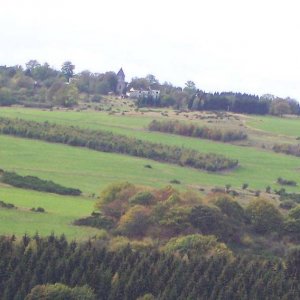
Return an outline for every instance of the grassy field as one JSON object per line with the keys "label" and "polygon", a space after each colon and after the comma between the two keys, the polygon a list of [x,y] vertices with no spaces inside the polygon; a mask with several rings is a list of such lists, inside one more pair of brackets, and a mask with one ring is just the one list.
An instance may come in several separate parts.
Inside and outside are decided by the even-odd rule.
{"label": "grassy field", "polygon": [[300,135],[300,119],[295,117],[296,118],[281,118],[269,116],[255,116],[257,117],[252,117],[247,121],[247,125],[254,128],[267,132],[274,133],[280,135],[290,136],[295,137],[299,137]]}
{"label": "grassy field", "polygon": [[[38,121],[47,121],[68,125],[75,125],[86,128],[108,130],[118,133],[136,137],[144,140],[191,148],[204,152],[220,153],[232,158],[237,158],[241,166],[231,172],[217,173],[210,173],[123,155],[98,152],[83,148],[79,148],[58,144],[52,144],[40,141],[17,138],[9,136],[0,136],[0,168],[9,171],[15,171],[22,175],[33,175],[45,179],[49,179],[66,186],[81,189],[84,193],[83,197],[67,197],[16,189],[5,186],[0,186],[0,199],[24,208],[20,210],[0,209],[0,233],[15,233],[19,235],[25,232],[46,234],[52,231],[56,233],[66,233],[69,238],[81,238],[95,234],[98,230],[73,226],[71,224],[73,220],[82,216],[89,215],[92,210],[95,199],[92,194],[98,195],[103,187],[112,182],[126,180],[134,183],[159,187],[166,186],[173,178],[181,181],[180,188],[201,187],[209,189],[213,186],[224,186],[229,183],[234,188],[240,188],[243,183],[248,183],[250,189],[257,189],[264,190],[267,185],[277,189],[282,187],[275,183],[278,177],[295,180],[300,185],[300,159],[253,147],[246,147],[154,132],[150,132],[145,129],[152,118],[162,118],[159,113],[150,113],[130,115],[110,115],[106,112],[44,111],[32,109],[16,108],[0,108],[0,116],[21,118]],[[296,133],[296,129],[291,133],[290,127],[300,128],[300,123],[297,119],[289,120],[267,117],[255,117],[247,117],[247,126],[252,126],[267,134],[269,130],[273,134],[292,135]],[[48,214],[39,214],[31,212],[25,209],[39,206],[44,207]],[[300,192],[300,186],[288,188],[287,190]],[[274,125],[278,119],[280,129]],[[152,169],[144,168],[148,164],[152,165]],[[258,127],[264,123],[265,128]]]}
{"label": "grassy field", "polygon": [[[153,119],[153,115],[142,115],[133,116],[109,115],[103,112],[45,111],[30,109],[5,109],[0,111],[0,116],[18,117],[37,121],[48,121],[69,125],[75,125],[86,128],[103,129],[153,142],[161,142],[165,144],[181,146],[198,150],[202,152],[210,152],[223,154],[229,157],[239,159],[240,167],[233,171],[221,174],[211,174],[184,168],[167,165],[120,155],[98,153],[94,154],[97,158],[108,155],[102,162],[104,173],[102,177],[106,184],[113,178],[119,179],[126,178],[130,181],[152,185],[165,184],[173,177],[180,180],[186,185],[224,185],[229,182],[234,187],[239,187],[246,182],[254,189],[263,189],[268,185],[279,188],[275,183],[277,177],[290,178],[300,182],[300,159],[298,158],[251,147],[245,147],[167,134],[147,131],[144,127]],[[91,161],[83,153],[81,158],[77,157],[72,167],[89,172],[96,164],[94,156]],[[144,169],[143,165],[149,163],[156,166],[150,171]],[[57,161],[68,161],[68,153]],[[85,190],[91,190],[92,183],[87,183]],[[57,156],[62,155],[61,149],[57,151]],[[63,180],[58,174],[54,174],[59,180]],[[19,166],[24,161],[21,157],[21,162],[15,164]],[[46,153],[47,149],[43,149],[39,152]],[[124,175],[123,170],[131,170]],[[94,182],[90,177],[87,182]],[[90,150],[82,150],[92,154]],[[296,120],[291,120],[295,123],[300,123]],[[253,117],[254,121],[260,117]],[[292,190],[299,190],[298,186]],[[101,182],[98,189],[102,187]],[[95,187],[91,191],[95,192]],[[63,149],[65,146],[60,145]]]}
{"label": "grassy field", "polygon": [[[37,232],[42,235],[48,235],[52,232],[59,235],[64,233],[70,239],[82,240],[89,236],[95,235],[101,232],[92,228],[74,226],[71,224],[75,219],[89,214],[93,208],[94,201],[78,197],[70,197],[19,189],[3,185],[0,185],[0,199],[8,203],[13,203],[19,209],[0,209],[0,234],[14,234],[19,236],[25,233],[33,235]],[[43,207],[47,213],[37,213],[29,211],[33,207]]]}

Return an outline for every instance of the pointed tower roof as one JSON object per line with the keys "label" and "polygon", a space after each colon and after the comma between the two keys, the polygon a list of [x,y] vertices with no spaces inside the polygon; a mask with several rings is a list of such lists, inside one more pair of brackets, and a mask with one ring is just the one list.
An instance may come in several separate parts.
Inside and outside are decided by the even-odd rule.
{"label": "pointed tower roof", "polygon": [[121,67],[117,74],[118,77],[122,77],[125,78],[125,74],[122,68]]}

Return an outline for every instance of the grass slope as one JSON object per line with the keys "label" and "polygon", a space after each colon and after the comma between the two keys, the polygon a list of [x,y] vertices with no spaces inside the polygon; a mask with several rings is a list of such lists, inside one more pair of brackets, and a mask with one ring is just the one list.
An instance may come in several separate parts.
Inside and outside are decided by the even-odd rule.
{"label": "grass slope", "polygon": [[[80,216],[85,216],[89,214],[93,208],[94,201],[77,197],[71,197],[20,189],[2,185],[0,187],[0,199],[6,202],[15,204],[19,209],[6,209],[0,208],[0,234],[13,234],[20,236],[25,233],[33,235],[37,232],[42,235],[48,235],[52,232],[59,235],[64,233],[70,239],[74,239],[81,240],[93,235],[101,233],[100,231],[92,228],[73,226],[71,223]],[[28,210],[33,207],[43,207],[47,213],[35,213]]]}
{"label": "grass slope", "polygon": [[[251,189],[264,189],[268,184],[277,189],[281,187],[275,183],[277,177],[295,180],[300,185],[300,159],[252,147],[245,147],[154,132],[150,132],[144,129],[153,118],[153,115],[123,116],[96,112],[52,111],[54,112],[19,108],[0,108],[0,116],[15,117],[38,121],[47,121],[69,125],[75,125],[86,128],[104,129],[153,142],[160,142],[171,145],[183,146],[205,152],[211,152],[220,153],[230,157],[239,159],[241,166],[230,172],[215,174],[177,166],[116,154],[98,152],[83,148],[78,148],[64,145],[0,135],[0,168],[10,171],[15,171],[20,174],[37,176],[43,179],[52,180],[63,185],[81,189],[84,193],[84,197],[68,197],[18,189],[0,185],[0,199],[25,209],[17,210],[0,209],[0,233],[21,235],[25,232],[33,234],[37,231],[44,235],[54,232],[58,234],[64,233],[70,238],[81,239],[99,232],[94,229],[71,226],[72,221],[82,216],[89,215],[93,208],[94,200],[87,197],[92,193],[99,194],[102,188],[111,182],[127,180],[134,183],[160,187],[167,185],[171,179],[179,179],[182,183],[179,187],[184,188],[192,186],[223,186],[230,183],[233,188],[238,188],[244,183],[248,183]],[[285,125],[280,123],[282,119],[265,117],[253,117],[254,121],[261,118],[267,122],[271,131],[281,134],[271,123],[279,120],[279,124],[286,127],[286,133],[292,134],[289,128],[290,124],[300,129],[297,120],[292,120]],[[44,207],[48,214],[38,214],[25,210],[39,206]],[[287,188],[290,191],[300,191],[300,186]],[[150,164],[152,169],[144,168],[145,164]]]}
{"label": "grass slope", "polygon": [[300,135],[300,119],[295,117],[296,118],[281,118],[269,116],[254,116],[256,117],[251,117],[247,122],[248,126],[268,132],[283,135],[295,137],[299,137]]}
{"label": "grass slope", "polygon": [[[156,185],[160,182],[163,184],[174,178],[181,180],[184,184],[217,185],[223,185],[230,183],[234,187],[239,187],[244,183],[249,183],[251,189],[264,189],[268,184],[275,188],[280,188],[275,182],[278,177],[293,179],[300,184],[300,159],[298,158],[289,156],[251,147],[244,147],[233,145],[155,132],[151,132],[144,130],[145,126],[154,118],[150,116],[129,116],[111,115],[101,112],[79,112],[69,111],[65,112],[59,111],[44,111],[20,108],[18,109],[5,109],[0,112],[0,115],[11,117],[17,117],[38,121],[47,121],[63,124],[74,125],[87,128],[104,129],[153,142],[160,142],[170,145],[182,146],[205,152],[210,152],[222,154],[231,158],[238,159],[241,166],[235,170],[224,174],[210,174],[189,169],[175,167],[170,165],[151,162],[149,163],[157,166],[151,172],[139,167],[137,168],[129,163],[129,167],[123,160],[130,162],[134,160],[134,164],[141,160],[144,165],[145,160],[135,159],[112,154],[106,154],[111,157],[109,167],[104,161],[103,170],[105,172],[103,180],[108,183],[114,176],[117,179],[127,179],[134,182]],[[88,163],[89,159],[84,158],[83,168],[88,171],[92,162]],[[82,158],[75,162],[76,168],[83,159]],[[298,187],[288,189],[295,191],[300,191]],[[269,117],[261,117],[267,121]],[[291,120],[296,123],[298,120]],[[100,153],[98,157],[104,155]],[[159,173],[156,172],[158,167]],[[169,177],[165,175],[169,173]],[[280,118],[275,118],[280,121]],[[124,177],[124,170],[126,174]]]}

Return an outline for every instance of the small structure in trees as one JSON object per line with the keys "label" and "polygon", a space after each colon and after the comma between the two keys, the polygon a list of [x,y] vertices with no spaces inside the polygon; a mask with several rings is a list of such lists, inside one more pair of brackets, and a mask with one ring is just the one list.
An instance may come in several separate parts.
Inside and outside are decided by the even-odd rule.
{"label": "small structure in trees", "polygon": [[116,91],[118,95],[123,96],[124,96],[125,92],[126,92],[127,82],[125,82],[125,74],[122,68],[118,71],[117,76],[117,81],[118,79]]}

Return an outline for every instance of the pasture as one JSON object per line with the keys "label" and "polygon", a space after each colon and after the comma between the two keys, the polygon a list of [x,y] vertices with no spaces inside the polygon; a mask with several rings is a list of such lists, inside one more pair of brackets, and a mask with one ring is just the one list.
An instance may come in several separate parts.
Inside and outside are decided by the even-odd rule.
{"label": "pasture", "polygon": [[[182,184],[175,186],[180,189],[203,188],[207,191],[212,187],[219,186],[223,187],[230,183],[233,189],[240,189],[243,183],[248,183],[251,190],[264,190],[269,184],[274,190],[282,187],[275,182],[278,177],[295,180],[299,186],[285,188],[289,191],[300,192],[300,159],[296,157],[278,154],[266,149],[210,141],[156,132],[148,132],[147,125],[155,118],[165,118],[158,112],[152,112],[125,114],[110,114],[106,112],[86,111],[81,112],[56,110],[52,111],[43,111],[35,109],[15,108],[0,108],[0,116],[26,119],[40,122],[47,121],[58,124],[78,126],[85,128],[107,130],[117,133],[135,137],[143,140],[190,148],[206,153],[210,152],[217,153],[239,160],[240,166],[232,171],[220,173],[211,173],[164,163],[118,154],[97,152],[89,149],[0,135],[0,168],[9,171],[14,171],[22,175],[31,175],[56,182],[68,187],[78,188],[83,191],[83,197],[69,197],[18,189],[7,186],[0,185],[0,200],[12,203],[19,207],[19,210],[0,209],[0,233],[8,234],[13,233],[20,235],[25,232],[33,234],[37,231],[43,235],[53,232],[57,234],[65,233],[70,238],[75,238],[79,239],[96,234],[99,230],[74,226],[70,224],[76,219],[90,214],[97,196],[103,187],[112,182],[121,181],[128,181],[136,184],[160,187],[167,185],[173,179],[179,180]],[[247,116],[243,120],[249,130],[262,132],[272,141],[274,134],[289,138],[296,136],[297,129],[290,130],[295,127],[300,129],[300,123],[298,119],[284,119],[268,117]],[[48,213],[42,214],[30,212],[30,207],[44,207]],[[204,120],[192,120],[202,125]],[[279,124],[278,129],[274,123],[277,119]],[[144,168],[150,164],[153,168]]]}

